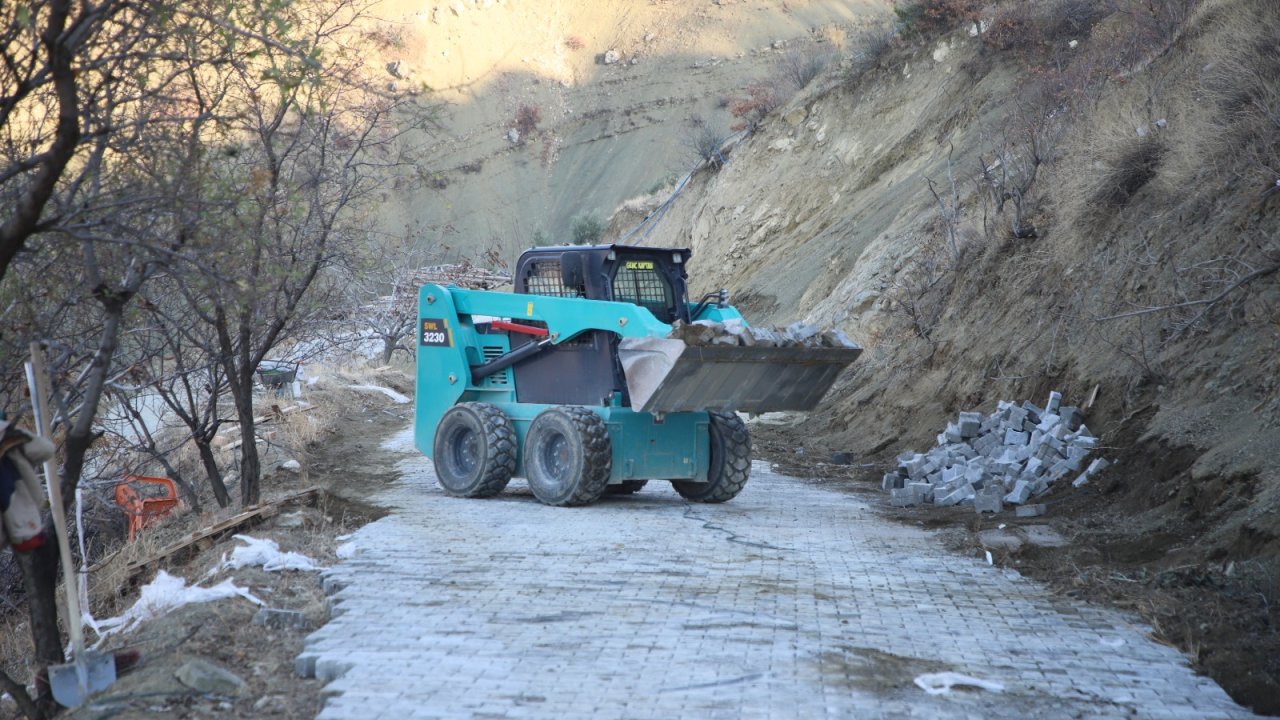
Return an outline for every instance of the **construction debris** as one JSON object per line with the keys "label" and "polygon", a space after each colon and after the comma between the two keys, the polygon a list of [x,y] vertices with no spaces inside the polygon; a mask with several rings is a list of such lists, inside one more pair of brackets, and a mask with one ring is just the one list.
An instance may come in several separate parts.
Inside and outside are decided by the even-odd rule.
{"label": "construction debris", "polygon": [[1100,457],[1084,464],[1099,441],[1083,423],[1083,414],[1078,408],[1061,406],[1061,393],[1051,392],[1044,409],[1026,400],[1020,405],[1001,400],[995,413],[963,412],[937,436],[937,445],[926,453],[906,452],[897,457],[897,468],[883,477],[882,488],[890,493],[891,505],[902,507],[931,503],[938,506],[972,505],[977,513],[1002,511],[1004,503],[1018,505],[1018,517],[1034,517],[1045,513],[1045,505],[1029,502],[1046,493],[1052,484],[1074,475],[1073,487],[1081,487],[1110,464]]}
{"label": "construction debris", "polygon": [[676,320],[668,337],[680,340],[691,346],[724,345],[750,347],[762,346],[775,347],[858,348],[856,344],[840,329],[822,330],[816,326],[797,322],[784,328],[746,325],[741,319],[732,319],[722,322],[703,320],[687,323]]}

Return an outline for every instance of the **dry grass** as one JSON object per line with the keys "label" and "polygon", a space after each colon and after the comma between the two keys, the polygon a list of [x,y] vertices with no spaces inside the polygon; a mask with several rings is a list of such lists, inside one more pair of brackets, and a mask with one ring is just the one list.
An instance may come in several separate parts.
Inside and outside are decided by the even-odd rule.
{"label": "dry grass", "polygon": [[1242,161],[1238,167],[1229,168],[1230,173],[1258,192],[1273,191],[1280,179],[1280,55],[1275,40],[1280,36],[1280,5],[1266,0],[1252,0],[1250,11],[1215,13],[1210,23],[1210,31],[1215,41],[1202,82],[1204,95],[1211,101],[1217,132],[1208,135],[1200,149],[1203,156],[1233,158]]}
{"label": "dry grass", "polygon": [[1097,228],[1130,202],[1136,194],[1159,175],[1168,148],[1159,131],[1152,127],[1143,108],[1126,95],[1108,98],[1097,110],[1087,125],[1078,126],[1064,145],[1064,155],[1058,175],[1059,191],[1054,199],[1062,223],[1071,226]]}

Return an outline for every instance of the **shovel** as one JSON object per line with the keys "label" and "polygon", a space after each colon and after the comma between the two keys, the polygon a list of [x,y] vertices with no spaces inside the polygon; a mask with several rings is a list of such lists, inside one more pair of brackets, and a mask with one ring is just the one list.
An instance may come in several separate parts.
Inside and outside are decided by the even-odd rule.
{"label": "shovel", "polygon": [[[64,578],[65,614],[73,652],[73,662],[50,666],[48,670],[50,686],[54,699],[64,707],[73,708],[82,705],[91,694],[105,689],[115,682],[116,672],[113,656],[100,654],[86,649],[82,629],[82,618],[65,523],[64,508],[55,460],[51,458],[43,463]],[[45,405],[49,385],[42,347],[32,342],[31,351],[32,359],[26,368],[38,436],[51,439],[50,418]]]}
{"label": "shovel", "polygon": [[647,412],[677,412],[717,410],[759,413],[774,411],[808,411],[816,407],[844,368],[861,354],[861,348],[702,346],[688,346],[679,339],[643,337],[621,339],[619,346],[619,356],[634,408]]}

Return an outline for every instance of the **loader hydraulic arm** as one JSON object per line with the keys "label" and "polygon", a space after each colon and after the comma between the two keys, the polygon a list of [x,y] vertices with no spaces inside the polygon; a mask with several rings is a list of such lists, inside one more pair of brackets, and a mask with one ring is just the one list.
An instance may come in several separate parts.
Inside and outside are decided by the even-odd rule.
{"label": "loader hydraulic arm", "polygon": [[657,320],[649,310],[630,303],[458,289],[427,285],[422,290],[423,307],[430,307],[447,292],[459,316],[486,316],[537,321],[546,323],[554,344],[559,344],[589,330],[601,330],[616,333],[623,337],[666,337],[672,326]]}

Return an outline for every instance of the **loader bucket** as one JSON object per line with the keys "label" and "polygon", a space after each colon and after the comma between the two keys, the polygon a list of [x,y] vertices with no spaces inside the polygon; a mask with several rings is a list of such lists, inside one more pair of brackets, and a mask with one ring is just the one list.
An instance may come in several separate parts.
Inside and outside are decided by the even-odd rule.
{"label": "loader bucket", "polygon": [[723,345],[691,346],[680,340],[665,338],[622,338],[619,347],[619,355],[630,394],[633,409],[646,412],[677,412],[710,410],[758,413],[773,411],[806,411],[814,408],[834,383],[841,370],[860,355],[861,348],[784,347]]}

